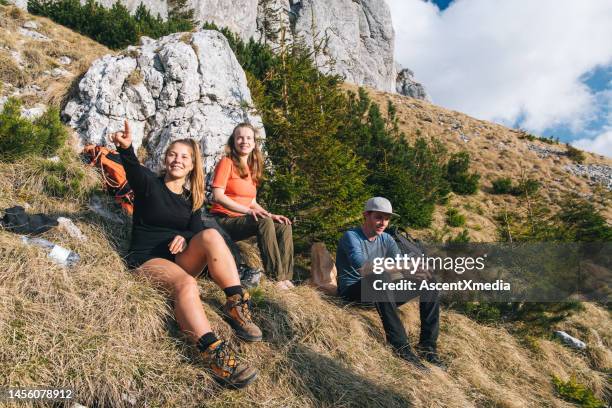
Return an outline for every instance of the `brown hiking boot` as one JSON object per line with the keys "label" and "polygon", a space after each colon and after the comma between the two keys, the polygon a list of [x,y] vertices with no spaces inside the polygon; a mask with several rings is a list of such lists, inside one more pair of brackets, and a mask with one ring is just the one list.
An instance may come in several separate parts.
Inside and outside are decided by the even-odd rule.
{"label": "brown hiking boot", "polygon": [[238,294],[228,297],[225,305],[223,309],[224,314],[229,323],[235,331],[237,336],[242,339],[247,341],[256,342],[262,340],[262,333],[258,326],[252,321],[251,313],[250,296],[247,291],[242,296]]}
{"label": "brown hiking boot", "polygon": [[257,376],[257,370],[244,364],[239,364],[236,358],[234,351],[230,349],[226,342],[218,339],[216,342],[210,345],[206,351],[200,353],[208,370],[216,381],[225,386],[236,388],[240,388],[244,387],[253,381]]}

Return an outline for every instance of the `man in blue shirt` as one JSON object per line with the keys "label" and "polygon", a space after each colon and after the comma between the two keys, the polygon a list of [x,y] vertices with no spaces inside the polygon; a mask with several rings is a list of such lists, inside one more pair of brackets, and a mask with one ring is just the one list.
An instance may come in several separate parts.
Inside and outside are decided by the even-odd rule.
{"label": "man in blue shirt", "polygon": [[[401,253],[392,236],[384,232],[393,214],[391,203],[384,197],[375,197],[366,201],[363,224],[359,227],[348,230],[339,241],[336,257],[338,292],[341,297],[352,302],[362,302],[361,298],[363,281],[363,277],[371,271],[375,258],[392,258]],[[404,302],[395,302],[392,291],[386,291],[385,296],[388,301],[378,302],[373,302],[382,321],[387,340],[400,357],[410,362],[420,369],[426,369],[411,347],[404,327],[402,323],[397,308]],[[420,309],[421,332],[418,348],[422,356],[429,362],[444,368],[443,364],[437,354],[436,345],[439,329],[439,299],[438,294],[429,292],[426,303],[421,296]]]}

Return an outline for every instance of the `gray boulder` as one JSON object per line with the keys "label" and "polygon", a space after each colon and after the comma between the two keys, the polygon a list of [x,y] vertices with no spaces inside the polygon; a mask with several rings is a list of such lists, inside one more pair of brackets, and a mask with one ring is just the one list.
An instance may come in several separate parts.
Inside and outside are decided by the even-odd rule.
{"label": "gray boulder", "polygon": [[422,84],[418,82],[414,79],[414,74],[411,70],[406,68],[402,70],[401,66],[398,70],[398,73],[396,81],[396,90],[399,94],[417,99],[425,100],[429,101],[431,100]]}
{"label": "gray boulder", "polygon": [[195,33],[176,33],[154,41],[145,37],[140,47],[128,47],[124,55],[106,56],[94,62],[79,84],[78,95],[67,103],[63,114],[69,125],[76,129],[83,143],[105,144],[109,133],[122,129],[124,119],[128,120],[132,126],[134,148],[145,146],[148,153],[147,166],[157,168],[165,149],[172,140],[189,137],[199,141],[207,172],[211,169],[222,150],[233,127],[240,122],[248,121],[263,130],[262,119],[253,112],[252,101],[245,74],[235,57],[224,36],[215,31],[203,30]]}

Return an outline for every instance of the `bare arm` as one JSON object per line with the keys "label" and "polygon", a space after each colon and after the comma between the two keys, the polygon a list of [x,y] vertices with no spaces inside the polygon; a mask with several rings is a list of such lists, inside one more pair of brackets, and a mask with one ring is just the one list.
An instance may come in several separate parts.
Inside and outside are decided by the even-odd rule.
{"label": "bare arm", "polygon": [[[229,197],[225,193],[225,188],[215,187],[213,190],[213,198],[215,202],[232,211],[240,213],[247,215],[252,215],[256,219],[259,217],[267,217],[271,215],[266,211],[253,200],[253,201],[249,207],[240,204],[235,201]],[[254,202],[257,205],[253,205]]]}

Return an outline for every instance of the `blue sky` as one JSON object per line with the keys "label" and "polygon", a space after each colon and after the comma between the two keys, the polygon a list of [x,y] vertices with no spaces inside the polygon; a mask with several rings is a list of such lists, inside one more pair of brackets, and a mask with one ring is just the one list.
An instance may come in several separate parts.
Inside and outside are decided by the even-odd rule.
{"label": "blue sky", "polygon": [[467,113],[478,118],[494,121],[512,127],[521,127],[535,134],[558,137],[578,147],[612,157],[612,23],[612,0],[386,0],[390,5],[396,33],[396,59],[400,64],[413,70],[417,80],[422,82],[436,104]]}

